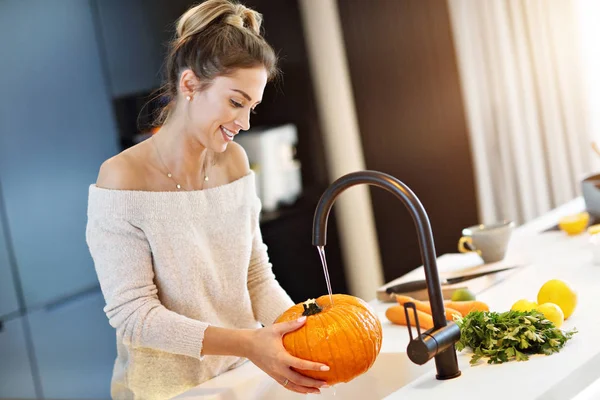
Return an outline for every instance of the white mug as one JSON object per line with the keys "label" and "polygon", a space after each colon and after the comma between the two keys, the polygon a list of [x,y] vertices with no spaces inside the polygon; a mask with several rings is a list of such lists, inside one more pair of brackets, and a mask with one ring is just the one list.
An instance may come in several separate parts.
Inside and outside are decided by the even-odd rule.
{"label": "white mug", "polygon": [[473,226],[463,229],[461,237],[458,244],[458,248],[461,253],[473,252],[477,252],[481,257],[485,263],[491,263],[501,261],[505,256],[510,237],[515,225],[513,221],[505,221],[505,222],[490,224],[482,224]]}

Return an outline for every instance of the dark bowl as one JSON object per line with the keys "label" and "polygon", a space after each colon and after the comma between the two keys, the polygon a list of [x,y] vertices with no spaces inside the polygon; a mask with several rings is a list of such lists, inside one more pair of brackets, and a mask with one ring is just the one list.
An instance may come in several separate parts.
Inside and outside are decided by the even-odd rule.
{"label": "dark bowl", "polygon": [[586,177],[582,182],[582,192],[584,200],[586,205],[586,209],[590,215],[596,219],[600,219],[600,174],[596,174]]}

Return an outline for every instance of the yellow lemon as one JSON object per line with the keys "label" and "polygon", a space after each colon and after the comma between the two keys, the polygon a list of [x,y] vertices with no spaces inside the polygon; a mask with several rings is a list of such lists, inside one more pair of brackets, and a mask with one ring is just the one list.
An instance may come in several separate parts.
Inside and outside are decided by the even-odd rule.
{"label": "yellow lemon", "polygon": [[558,225],[560,229],[570,235],[576,235],[584,232],[589,222],[590,217],[587,212],[582,212],[573,215],[562,217],[558,220]]}
{"label": "yellow lemon", "polygon": [[560,328],[564,321],[564,315],[560,307],[553,303],[545,303],[538,306],[536,310],[543,314],[545,318],[552,322],[556,328]]}
{"label": "yellow lemon", "polygon": [[559,306],[562,310],[564,314],[564,318],[567,319],[571,316],[577,305],[577,293],[565,282],[554,278],[553,280],[547,281],[539,290],[537,298],[538,304],[549,303],[553,303]]}
{"label": "yellow lemon", "polygon": [[534,310],[537,308],[538,304],[535,302],[530,301],[526,299],[520,299],[512,305],[511,310],[514,311],[523,311],[523,312],[527,311]]}

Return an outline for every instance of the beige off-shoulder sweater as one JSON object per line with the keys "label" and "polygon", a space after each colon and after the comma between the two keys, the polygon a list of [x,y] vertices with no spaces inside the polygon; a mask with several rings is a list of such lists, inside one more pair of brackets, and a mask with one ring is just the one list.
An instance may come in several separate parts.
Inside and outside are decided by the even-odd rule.
{"label": "beige off-shoulder sweater", "polygon": [[89,189],[87,239],[106,304],[104,310],[112,326],[116,329],[117,357],[114,367],[111,392],[114,399],[161,399],[170,398],[246,361],[237,357],[225,356],[201,356],[204,331],[210,325],[229,328],[259,328],[261,324],[268,326],[293,303],[274,277],[259,227],[260,202],[255,191],[255,174],[251,173],[227,185],[198,191],[162,192],[111,190],[91,185]]}

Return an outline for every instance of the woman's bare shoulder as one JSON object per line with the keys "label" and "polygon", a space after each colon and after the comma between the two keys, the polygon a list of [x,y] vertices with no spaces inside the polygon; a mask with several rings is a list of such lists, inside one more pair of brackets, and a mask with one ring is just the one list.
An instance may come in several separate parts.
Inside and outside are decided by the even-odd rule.
{"label": "woman's bare shoulder", "polygon": [[141,190],[145,184],[145,169],[142,161],[142,153],[145,149],[134,146],[114,156],[107,160],[101,165],[96,183],[96,186],[100,188],[120,190]]}
{"label": "woman's bare shoulder", "polygon": [[230,142],[226,151],[227,164],[227,168],[230,181],[234,181],[243,177],[250,172],[250,167],[247,155],[243,147],[237,143],[233,142]]}

